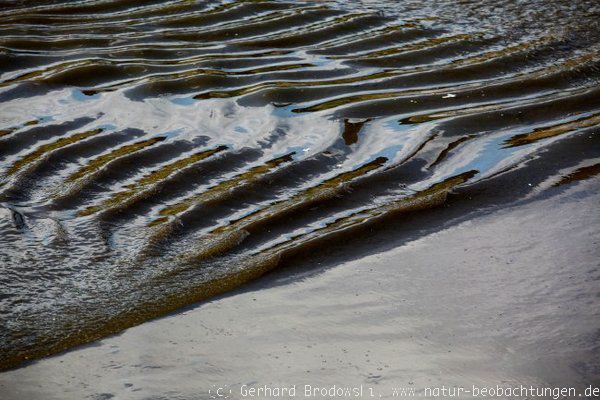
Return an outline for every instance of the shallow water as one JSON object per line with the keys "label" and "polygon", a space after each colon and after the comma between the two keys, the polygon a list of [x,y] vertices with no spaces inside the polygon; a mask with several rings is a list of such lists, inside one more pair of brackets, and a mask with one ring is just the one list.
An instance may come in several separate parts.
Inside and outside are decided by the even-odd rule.
{"label": "shallow water", "polygon": [[[585,388],[600,382],[599,344],[600,314],[598,248],[600,214],[595,213],[600,196],[594,181],[581,181],[545,196],[465,218],[441,228],[434,226],[441,217],[419,218],[419,225],[404,220],[390,225],[401,228],[409,237],[388,239],[385,247],[369,254],[359,249],[345,260],[337,254],[315,254],[217,298],[88,345],[0,374],[0,390],[3,400],[123,399],[148,400],[168,399],[195,400],[215,398],[215,388],[222,387],[229,399],[249,398],[241,389],[268,387],[297,387],[296,395],[279,398],[306,398],[304,385],[320,388],[363,386],[363,398],[394,399],[394,387],[415,391],[417,398],[436,399],[444,396],[428,394],[426,388],[517,387],[553,388],[572,387],[583,395]],[[454,205],[436,209],[446,220],[459,213]],[[386,236],[385,227],[365,241],[378,243]],[[460,399],[482,398],[465,393]],[[277,396],[259,395],[254,398],[273,398]],[[534,397],[552,399],[551,394]]]}
{"label": "shallow water", "polygon": [[[119,0],[78,2],[3,2],[0,14],[0,324],[0,367],[6,368],[107,335],[238,286],[291,259],[355,238],[367,237],[381,226],[410,214],[422,215],[450,200],[467,213],[537,195],[580,180],[593,179],[600,171],[599,7],[592,1],[464,2],[333,2],[233,1],[219,2],[159,1],[145,3]],[[479,194],[483,199],[470,206],[469,199]]]}

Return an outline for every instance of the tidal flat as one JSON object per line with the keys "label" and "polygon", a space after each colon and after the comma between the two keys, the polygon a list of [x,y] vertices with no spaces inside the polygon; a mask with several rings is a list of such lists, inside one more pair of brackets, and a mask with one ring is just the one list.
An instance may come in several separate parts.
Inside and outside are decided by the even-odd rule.
{"label": "tidal flat", "polygon": [[551,388],[576,387],[578,392],[562,397],[592,397],[599,380],[600,319],[598,191],[600,167],[600,8],[596,1],[437,1],[155,0],[144,2],[125,0],[8,0],[0,2],[0,372],[0,398],[177,398],[244,397],[241,387],[315,387],[320,397],[360,388],[361,397],[396,397],[393,390],[418,389],[421,397],[440,397],[425,388],[456,387],[487,387],[517,384]]}
{"label": "tidal flat", "polygon": [[[219,387],[228,398],[338,398],[325,396],[304,397],[305,386],[330,390],[333,386],[361,390],[362,397],[349,396],[340,398],[371,398],[371,392],[392,399],[395,388],[413,389],[422,398],[442,398],[425,395],[425,390],[478,387],[575,388],[578,395],[599,381],[598,336],[600,313],[598,290],[600,275],[598,263],[598,183],[585,182],[554,196],[466,218],[449,218],[452,223],[439,228],[439,216],[456,217],[451,209],[440,210],[441,214],[417,227],[407,220],[406,238],[381,247],[382,238],[390,233],[385,231],[363,240],[375,250],[368,251],[355,241],[356,254],[348,254],[347,246],[316,254],[228,294],[130,329],[121,334],[0,374],[0,386],[4,399],[213,399]],[[295,396],[251,396],[250,389],[296,388]],[[396,230],[394,223],[385,229]],[[459,398],[476,398],[465,394]]]}

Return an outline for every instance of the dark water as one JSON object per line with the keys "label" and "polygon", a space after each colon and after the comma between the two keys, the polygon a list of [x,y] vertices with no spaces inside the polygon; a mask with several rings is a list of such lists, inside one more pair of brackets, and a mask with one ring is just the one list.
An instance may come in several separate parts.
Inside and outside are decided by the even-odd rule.
{"label": "dark water", "polygon": [[369,234],[381,223],[443,205],[450,195],[455,202],[465,201],[475,192],[493,193],[492,202],[513,201],[596,176],[600,171],[599,125],[600,121],[600,8],[596,1],[437,1],[290,2],[283,1],[109,1],[4,1],[0,3],[0,367],[5,368],[102,337],[237,286],[288,260]]}

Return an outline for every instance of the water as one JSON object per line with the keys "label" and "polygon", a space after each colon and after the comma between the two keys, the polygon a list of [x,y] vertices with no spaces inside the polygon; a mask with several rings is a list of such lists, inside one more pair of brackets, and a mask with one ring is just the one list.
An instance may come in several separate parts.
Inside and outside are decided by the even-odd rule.
{"label": "water", "polygon": [[3,2],[0,14],[0,332],[0,368],[4,368],[88,342],[231,289],[295,258],[373,232],[383,223],[438,207],[450,199],[468,209],[472,193],[486,193],[487,205],[524,199],[580,180],[591,179],[600,172],[598,137],[600,117],[599,8],[595,1],[456,2],[326,2],[240,1],[212,2],[170,1],[138,2],[117,0],[76,2]]}

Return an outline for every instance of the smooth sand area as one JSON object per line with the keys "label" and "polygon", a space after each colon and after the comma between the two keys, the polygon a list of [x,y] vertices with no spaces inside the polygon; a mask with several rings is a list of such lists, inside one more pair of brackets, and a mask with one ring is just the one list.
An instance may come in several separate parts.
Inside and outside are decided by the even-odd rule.
{"label": "smooth sand area", "polygon": [[392,387],[412,387],[421,392],[425,387],[520,385],[585,387],[600,381],[600,362],[598,356],[600,318],[598,233],[600,196],[597,180],[577,184],[550,198],[535,200],[469,219],[407,242],[398,247],[335,265],[291,268],[273,273],[235,292],[196,307],[129,329],[120,335],[0,374],[1,399],[201,399],[214,397],[216,387],[225,387],[229,398],[242,398],[241,385],[264,387],[297,386],[296,398],[303,398],[305,383],[316,387],[359,386],[385,398],[392,396]]}

